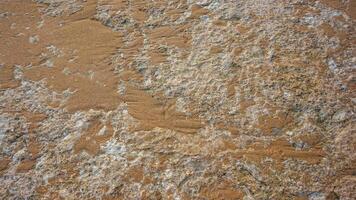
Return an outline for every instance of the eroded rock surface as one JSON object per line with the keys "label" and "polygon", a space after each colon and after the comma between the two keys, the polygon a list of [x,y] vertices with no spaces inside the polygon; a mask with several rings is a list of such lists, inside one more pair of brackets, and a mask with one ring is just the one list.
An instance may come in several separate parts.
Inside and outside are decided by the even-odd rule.
{"label": "eroded rock surface", "polygon": [[231,0],[227,1],[207,0],[0,0],[0,167],[0,199],[183,199],[294,199],[327,200],[356,198],[355,106],[356,102],[355,53],[355,0]]}

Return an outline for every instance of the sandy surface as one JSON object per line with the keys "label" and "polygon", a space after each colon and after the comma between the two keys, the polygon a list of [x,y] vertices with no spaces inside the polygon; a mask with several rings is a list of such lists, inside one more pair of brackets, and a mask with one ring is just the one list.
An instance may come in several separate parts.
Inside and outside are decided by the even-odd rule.
{"label": "sandy surface", "polygon": [[0,0],[0,184],[0,199],[232,199],[265,199],[356,200],[356,151],[355,106],[356,102],[355,53],[355,37],[356,1],[326,0],[200,0],[194,1],[170,0]]}

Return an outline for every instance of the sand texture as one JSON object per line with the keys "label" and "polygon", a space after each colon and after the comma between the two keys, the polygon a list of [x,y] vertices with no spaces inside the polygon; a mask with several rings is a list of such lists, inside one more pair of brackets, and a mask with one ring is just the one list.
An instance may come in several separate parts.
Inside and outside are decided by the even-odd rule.
{"label": "sand texture", "polygon": [[356,91],[356,0],[109,0],[0,0],[0,199],[46,199],[163,200],[356,200],[356,125],[355,121]]}

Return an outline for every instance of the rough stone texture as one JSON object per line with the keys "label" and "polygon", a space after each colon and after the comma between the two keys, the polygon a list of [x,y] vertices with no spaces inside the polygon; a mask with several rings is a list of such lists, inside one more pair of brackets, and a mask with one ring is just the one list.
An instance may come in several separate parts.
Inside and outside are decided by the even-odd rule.
{"label": "rough stone texture", "polygon": [[355,106],[356,102],[355,53],[355,0],[349,0],[130,0],[0,0],[0,153],[0,199],[251,199],[306,199],[315,200],[356,199],[356,167]]}

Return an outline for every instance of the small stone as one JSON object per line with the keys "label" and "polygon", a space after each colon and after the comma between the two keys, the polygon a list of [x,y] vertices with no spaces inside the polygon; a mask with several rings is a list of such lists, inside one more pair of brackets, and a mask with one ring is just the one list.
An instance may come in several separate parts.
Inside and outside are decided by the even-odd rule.
{"label": "small stone", "polygon": [[39,36],[37,35],[33,36],[31,36],[29,37],[29,41],[31,44],[35,44],[39,42]]}
{"label": "small stone", "polygon": [[348,112],[344,110],[339,110],[341,111],[336,112],[333,116],[332,118],[334,122],[341,122],[346,120],[349,116],[348,117]]}

